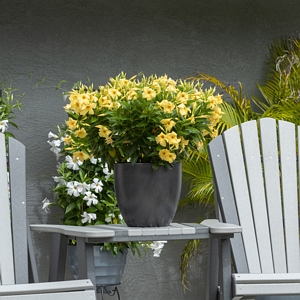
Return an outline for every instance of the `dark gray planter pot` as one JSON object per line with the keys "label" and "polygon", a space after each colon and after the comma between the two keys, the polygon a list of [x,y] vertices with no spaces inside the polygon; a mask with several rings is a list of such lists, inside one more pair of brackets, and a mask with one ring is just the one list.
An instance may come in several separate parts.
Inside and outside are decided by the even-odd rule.
{"label": "dark gray planter pot", "polygon": [[[100,250],[100,246],[93,246],[94,258],[95,269],[96,283],[97,286],[114,286],[120,284],[121,280],[124,271],[128,250],[124,251],[123,255],[120,251],[115,257],[110,251],[106,250]],[[75,279],[78,279],[78,266],[77,247],[73,245],[68,245],[68,259],[72,274]]]}
{"label": "dark gray planter pot", "polygon": [[158,227],[170,225],[174,217],[180,196],[182,181],[182,168],[181,163],[175,163],[172,169],[161,166],[154,172],[150,163],[136,163],[134,166],[130,163],[117,163],[114,167],[114,177],[116,196],[119,208],[126,224],[133,227]]}

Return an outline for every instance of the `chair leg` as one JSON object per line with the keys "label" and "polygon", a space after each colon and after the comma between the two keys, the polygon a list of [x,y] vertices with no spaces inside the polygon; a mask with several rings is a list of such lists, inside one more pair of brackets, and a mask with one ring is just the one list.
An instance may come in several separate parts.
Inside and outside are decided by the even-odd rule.
{"label": "chair leg", "polygon": [[64,235],[56,233],[53,233],[52,236],[51,250],[50,257],[49,279],[49,282],[59,281],[63,281],[65,276],[65,268],[66,262],[67,246],[68,238]]}
{"label": "chair leg", "polygon": [[208,263],[207,272],[206,293],[206,300],[217,300],[218,298],[218,274],[219,267],[218,246],[218,240],[216,239],[209,239],[208,250]]}
{"label": "chair leg", "polygon": [[230,245],[230,239],[221,239],[220,244],[220,252],[219,250],[220,256],[220,300],[230,300],[232,299],[232,295],[231,270],[231,266]]}

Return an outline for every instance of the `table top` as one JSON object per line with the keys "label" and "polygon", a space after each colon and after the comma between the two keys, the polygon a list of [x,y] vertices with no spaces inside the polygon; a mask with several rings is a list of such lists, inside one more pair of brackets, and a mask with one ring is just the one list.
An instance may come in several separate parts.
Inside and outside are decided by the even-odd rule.
{"label": "table top", "polygon": [[[36,231],[56,233],[63,234],[70,237],[86,238],[86,242],[109,242],[142,241],[170,240],[201,239],[213,238],[215,233],[218,233],[219,237],[231,237],[235,231],[235,225],[231,226],[231,227],[226,224],[220,223],[216,220],[205,220],[208,221],[202,224],[192,223],[171,223],[170,226],[162,227],[129,227],[124,224],[98,225],[88,226],[77,226],[48,224],[34,224],[30,225],[31,231]],[[216,232],[212,232],[212,227],[216,228]]]}

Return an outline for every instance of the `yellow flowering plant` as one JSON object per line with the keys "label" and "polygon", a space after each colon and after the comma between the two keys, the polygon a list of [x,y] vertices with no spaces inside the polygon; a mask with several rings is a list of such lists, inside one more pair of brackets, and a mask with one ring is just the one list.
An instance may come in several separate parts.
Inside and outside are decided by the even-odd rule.
{"label": "yellow flowering plant", "polygon": [[173,80],[166,75],[159,77],[155,75],[148,76],[138,75],[128,78],[122,73],[114,78],[110,78],[107,84],[96,88],[92,85],[88,86],[78,83],[69,93],[69,103],[64,107],[69,117],[66,123],[70,135],[77,143],[70,143],[69,149],[73,154],[73,161],[84,161],[89,158],[91,153],[100,158],[112,169],[114,162],[130,162],[134,164],[138,162],[150,162],[155,170],[160,164],[172,168],[172,164],[185,158],[190,150],[199,148],[203,144],[206,135],[212,136],[216,134],[214,127],[221,117],[222,112],[219,106],[222,102],[221,96],[216,94],[215,88],[203,89],[201,83],[197,81]]}

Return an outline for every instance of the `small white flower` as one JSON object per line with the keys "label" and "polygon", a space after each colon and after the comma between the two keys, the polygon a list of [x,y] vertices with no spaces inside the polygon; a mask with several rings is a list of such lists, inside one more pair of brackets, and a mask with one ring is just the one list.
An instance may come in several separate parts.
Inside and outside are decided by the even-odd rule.
{"label": "small white flower", "polygon": [[57,186],[65,186],[66,184],[66,182],[62,177],[58,176],[53,176],[54,183],[55,182],[59,183],[58,184]]}
{"label": "small white flower", "polygon": [[122,222],[123,218],[121,214],[121,212],[118,217]]}
{"label": "small white flower", "polygon": [[5,132],[8,126],[8,120],[3,120],[1,121],[0,122],[0,130],[3,134]]}
{"label": "small white flower", "polygon": [[91,204],[96,205],[98,203],[97,196],[89,191],[85,193],[85,198],[84,196],[83,200],[87,201],[87,206],[91,206]]}
{"label": "small white flower", "polygon": [[76,181],[71,181],[73,182],[68,182],[66,185],[68,189],[68,193],[71,197],[72,196],[78,197],[80,194],[79,190],[78,192],[78,187],[79,183]]}
{"label": "small white flower", "polygon": [[154,257],[160,257],[160,255],[165,243],[167,243],[167,241],[154,241],[153,243],[149,245],[149,249],[150,247],[153,251],[153,253]]}
{"label": "small white flower", "polygon": [[91,188],[94,189],[95,192],[97,193],[101,192],[103,188],[102,189],[103,184],[98,178],[94,178],[93,181],[92,185],[91,183]]}
{"label": "small white flower", "polygon": [[53,138],[57,139],[59,137],[51,132],[48,133],[48,138],[51,139],[49,138]]}
{"label": "small white flower", "polygon": [[84,212],[83,215],[80,216],[83,217],[82,222],[83,224],[87,222],[90,223],[91,223],[91,221],[96,219],[97,216],[95,215],[97,214],[91,213]]}
{"label": "small white flower", "polygon": [[111,212],[105,220],[105,222],[110,223],[113,221],[111,220],[115,218],[115,215],[112,213]]}
{"label": "small white flower", "polygon": [[86,192],[90,190],[90,184],[88,184],[84,182],[83,183],[79,183],[78,186],[78,190],[81,194],[85,194]]}
{"label": "small white flower", "polygon": [[104,174],[106,174],[105,177],[106,181],[113,175],[113,171],[109,172],[108,167],[106,166],[104,166],[103,171]]}
{"label": "small white flower", "polygon": [[42,202],[43,204],[42,209],[47,215],[50,211],[49,206],[51,203],[49,199],[45,198]]}
{"label": "small white flower", "polygon": [[54,154],[58,155],[61,150],[59,147],[61,143],[61,141],[59,140],[48,141],[50,140],[46,141],[51,145],[50,152],[51,150]]}
{"label": "small white flower", "polygon": [[74,162],[72,157],[69,154],[65,159],[67,168],[74,170],[79,170],[79,166],[83,164],[82,163],[79,159],[77,162]]}
{"label": "small white flower", "polygon": [[96,165],[98,161],[96,158],[92,157],[91,156],[90,161],[91,163]]}

